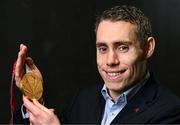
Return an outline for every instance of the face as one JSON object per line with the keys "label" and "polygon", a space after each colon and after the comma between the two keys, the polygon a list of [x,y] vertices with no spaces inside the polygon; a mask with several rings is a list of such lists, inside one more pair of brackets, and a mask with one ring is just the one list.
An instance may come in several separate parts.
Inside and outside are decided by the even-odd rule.
{"label": "face", "polygon": [[135,34],[136,26],[128,22],[121,21],[113,22],[107,20],[103,20],[99,25],[97,31],[96,38],[97,60],[97,64],[99,72],[102,77],[104,81],[106,86],[111,94],[117,94],[117,95],[121,93],[137,82],[145,73],[146,69],[146,59],[141,57],[143,57],[144,50],[140,48],[140,43],[137,39]]}

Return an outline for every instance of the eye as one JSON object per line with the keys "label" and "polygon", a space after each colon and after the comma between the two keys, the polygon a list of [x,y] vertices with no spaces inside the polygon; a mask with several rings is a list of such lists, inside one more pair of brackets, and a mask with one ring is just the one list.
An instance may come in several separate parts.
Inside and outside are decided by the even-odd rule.
{"label": "eye", "polygon": [[119,51],[122,52],[128,52],[129,48],[129,46],[127,45],[120,45],[118,48]]}
{"label": "eye", "polygon": [[102,54],[106,53],[108,49],[106,48],[108,47],[103,46],[99,46],[98,48],[97,46],[97,51]]}

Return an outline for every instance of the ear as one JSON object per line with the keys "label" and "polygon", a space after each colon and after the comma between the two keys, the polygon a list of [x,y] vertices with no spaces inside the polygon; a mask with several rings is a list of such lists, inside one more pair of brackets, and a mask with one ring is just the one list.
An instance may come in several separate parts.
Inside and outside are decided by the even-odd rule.
{"label": "ear", "polygon": [[151,57],[154,51],[155,47],[155,41],[154,37],[150,37],[147,39],[146,48],[145,46],[146,50],[146,58],[147,58]]}

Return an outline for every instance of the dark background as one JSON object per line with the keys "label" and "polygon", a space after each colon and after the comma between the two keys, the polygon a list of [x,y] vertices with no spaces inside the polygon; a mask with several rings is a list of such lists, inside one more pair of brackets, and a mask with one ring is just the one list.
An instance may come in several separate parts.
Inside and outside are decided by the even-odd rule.
{"label": "dark background", "polygon": [[[77,88],[99,83],[101,80],[96,70],[95,51],[95,43],[94,24],[96,15],[104,9],[114,5],[123,4],[127,4],[134,5],[141,9],[151,20],[155,38],[156,38],[156,50],[152,59],[150,59],[150,70],[154,71],[156,76],[162,84],[166,85],[179,96],[180,96],[179,86],[180,64],[179,56],[180,52],[180,1],[178,0],[100,0],[25,0],[1,0],[0,3],[0,77],[0,123],[9,123],[10,118],[9,99],[10,85],[12,66],[16,59],[20,43],[23,43],[27,45],[29,49],[28,55],[32,57],[44,76],[44,88],[45,92],[44,97],[47,107],[51,108],[52,107],[56,109],[57,115],[64,105],[67,99],[73,95]],[[20,95],[19,91],[16,91],[17,98],[17,102],[20,102],[18,94]]]}

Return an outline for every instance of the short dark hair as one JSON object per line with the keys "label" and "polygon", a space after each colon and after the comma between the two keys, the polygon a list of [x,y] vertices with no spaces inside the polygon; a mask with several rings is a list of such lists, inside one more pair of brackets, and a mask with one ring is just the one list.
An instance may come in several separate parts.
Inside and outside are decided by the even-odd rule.
{"label": "short dark hair", "polygon": [[137,38],[140,42],[145,43],[147,41],[148,37],[152,36],[152,32],[151,25],[149,20],[144,14],[142,11],[133,6],[122,5],[120,6],[116,6],[107,10],[104,11],[101,15],[97,17],[95,25],[95,32],[97,32],[97,29],[101,21],[105,20],[109,20],[114,22],[118,21],[122,21],[129,22],[134,25],[138,27],[137,28],[136,32]]}

